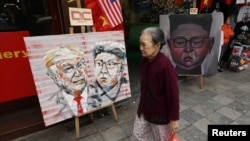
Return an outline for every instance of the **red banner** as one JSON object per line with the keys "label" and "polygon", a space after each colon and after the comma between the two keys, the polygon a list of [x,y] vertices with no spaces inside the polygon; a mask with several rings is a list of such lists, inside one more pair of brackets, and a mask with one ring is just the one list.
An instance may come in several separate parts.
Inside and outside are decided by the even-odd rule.
{"label": "red banner", "polygon": [[1,43],[0,52],[0,67],[1,65],[0,74],[0,91],[1,89],[0,103],[9,101],[34,95],[36,95],[36,90],[28,58],[28,53],[25,46],[23,38],[29,36],[29,32],[27,31],[21,31],[17,32],[0,32],[0,39]]}

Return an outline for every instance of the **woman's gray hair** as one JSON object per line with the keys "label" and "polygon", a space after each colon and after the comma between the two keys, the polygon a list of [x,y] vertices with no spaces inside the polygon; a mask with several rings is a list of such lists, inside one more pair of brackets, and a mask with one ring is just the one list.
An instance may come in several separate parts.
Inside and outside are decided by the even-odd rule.
{"label": "woman's gray hair", "polygon": [[145,28],[144,30],[142,30],[141,34],[146,33],[150,33],[152,37],[152,42],[155,44],[160,43],[161,46],[160,49],[166,44],[164,33],[160,28],[156,27],[149,27]]}

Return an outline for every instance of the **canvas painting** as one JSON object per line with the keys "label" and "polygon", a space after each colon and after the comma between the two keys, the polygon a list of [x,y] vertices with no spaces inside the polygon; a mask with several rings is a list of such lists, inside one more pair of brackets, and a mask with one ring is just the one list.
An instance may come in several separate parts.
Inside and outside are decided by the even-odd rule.
{"label": "canvas painting", "polygon": [[170,57],[173,63],[178,74],[185,75],[212,75],[216,74],[218,65],[218,60],[221,49],[222,42],[221,41],[222,34],[221,27],[223,23],[223,14],[207,14],[187,15],[179,14],[177,15],[160,15],[160,28],[165,32],[166,38],[167,43],[161,52],[163,52]]}
{"label": "canvas painting", "polygon": [[80,116],[97,109],[127,98],[131,97],[131,93],[129,79],[125,45],[123,31],[110,31],[106,32],[97,32],[43,36],[29,37],[24,38],[26,48],[29,55],[29,60],[39,100],[44,121],[46,126],[54,124],[74,116]]}

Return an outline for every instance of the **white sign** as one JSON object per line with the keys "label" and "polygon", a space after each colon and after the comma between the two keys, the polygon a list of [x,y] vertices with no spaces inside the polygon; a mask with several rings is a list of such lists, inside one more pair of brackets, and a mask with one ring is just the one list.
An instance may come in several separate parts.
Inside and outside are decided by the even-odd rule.
{"label": "white sign", "polygon": [[71,26],[91,26],[93,25],[93,21],[91,9],[81,8],[75,8],[69,7],[69,14],[70,22]]}
{"label": "white sign", "polygon": [[198,14],[198,8],[190,8],[190,14]]}

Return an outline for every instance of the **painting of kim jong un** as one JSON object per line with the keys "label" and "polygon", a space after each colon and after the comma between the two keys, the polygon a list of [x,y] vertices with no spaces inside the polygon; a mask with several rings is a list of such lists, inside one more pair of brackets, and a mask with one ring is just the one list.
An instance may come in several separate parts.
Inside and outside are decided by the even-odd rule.
{"label": "painting of kim jong un", "polygon": [[207,14],[187,15],[178,15],[160,15],[160,28],[165,32],[166,38],[167,43],[163,50],[166,54],[171,55],[172,61],[178,74],[197,75],[195,74],[201,75],[199,74],[206,75],[212,75],[217,72],[218,60],[218,56],[220,51],[221,43],[221,28],[222,24],[220,19],[223,19],[223,15],[219,14]]}
{"label": "painting of kim jong un", "polygon": [[131,97],[131,92],[130,88],[126,54],[123,31],[110,31],[106,32],[79,33],[75,34],[53,35],[47,36],[25,37],[24,39],[27,50],[29,54],[29,59],[32,72],[36,88],[45,125],[48,126],[59,122],[74,116],[81,116],[94,110],[127,98]]}

